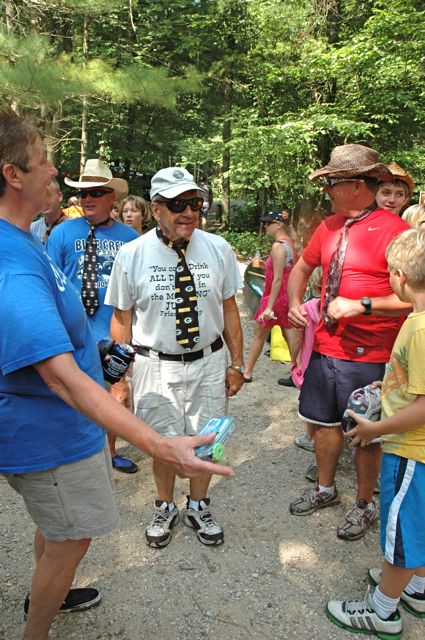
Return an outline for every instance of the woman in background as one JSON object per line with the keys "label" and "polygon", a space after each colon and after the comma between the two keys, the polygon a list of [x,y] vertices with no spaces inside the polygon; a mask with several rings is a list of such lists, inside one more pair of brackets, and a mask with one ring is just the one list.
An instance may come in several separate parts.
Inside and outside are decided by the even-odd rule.
{"label": "woman in background", "polygon": [[131,227],[141,235],[148,226],[151,220],[151,212],[149,203],[141,197],[136,195],[129,195],[122,201],[121,206],[120,219],[127,225]]}
{"label": "woman in background", "polygon": [[276,325],[280,326],[288,344],[291,360],[295,360],[293,356],[296,351],[295,342],[297,338],[297,331],[290,326],[287,317],[288,310],[287,279],[296,259],[293,243],[288,233],[287,226],[289,217],[289,213],[285,211],[280,212],[274,211],[259,219],[266,225],[266,233],[274,239],[270,255],[266,260],[265,287],[258,309],[254,317],[256,323],[244,376],[246,382],[251,382],[253,369],[258,358],[262,351],[267,336],[272,327]]}

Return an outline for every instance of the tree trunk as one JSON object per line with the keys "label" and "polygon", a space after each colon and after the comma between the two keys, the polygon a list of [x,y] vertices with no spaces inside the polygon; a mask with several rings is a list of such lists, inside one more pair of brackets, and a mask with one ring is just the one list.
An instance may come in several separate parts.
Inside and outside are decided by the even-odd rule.
{"label": "tree trunk", "polygon": [[231,133],[231,124],[230,120],[225,119],[223,123],[222,133],[223,147],[222,163],[221,196],[222,201],[221,216],[221,226],[225,229],[229,227],[230,217],[230,176],[229,176],[231,157],[229,144]]}
{"label": "tree trunk", "polygon": [[[88,98],[84,95],[82,103],[81,137],[80,152],[80,169],[79,173],[81,174],[84,168],[87,157],[88,137],[88,123],[89,109]],[[83,29],[83,59],[84,57],[83,67],[85,67],[88,54],[88,23],[87,16],[84,16]]]}
{"label": "tree trunk", "polygon": [[134,143],[134,132],[136,128],[136,114],[137,114],[135,105],[130,104],[128,107],[127,116],[126,148],[129,155],[124,159],[124,172],[122,177],[129,182],[130,177],[131,161],[130,156],[133,149]]}

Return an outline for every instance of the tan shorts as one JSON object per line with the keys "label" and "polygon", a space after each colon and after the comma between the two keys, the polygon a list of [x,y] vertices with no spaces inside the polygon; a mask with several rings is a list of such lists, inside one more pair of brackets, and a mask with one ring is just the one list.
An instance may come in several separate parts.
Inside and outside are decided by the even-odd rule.
{"label": "tan shorts", "polygon": [[64,465],[49,471],[23,474],[5,475],[9,485],[22,496],[29,514],[46,539],[53,541],[76,540],[95,537],[112,532],[120,524],[113,493],[113,485],[111,459],[108,445],[102,451],[90,457],[77,462]]}
{"label": "tan shorts", "polygon": [[223,348],[200,359],[188,363],[168,361],[159,359],[156,352],[151,351],[149,357],[137,355],[133,366],[132,381],[134,412],[159,433],[166,435],[195,435],[210,419],[223,417],[227,412],[227,399],[225,383],[226,365],[226,352]]}

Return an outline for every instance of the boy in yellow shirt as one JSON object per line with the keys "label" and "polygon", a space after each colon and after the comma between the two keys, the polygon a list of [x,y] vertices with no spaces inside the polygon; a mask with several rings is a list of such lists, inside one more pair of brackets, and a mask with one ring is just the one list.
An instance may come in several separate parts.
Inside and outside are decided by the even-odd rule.
{"label": "boy in yellow shirt", "polygon": [[381,545],[385,558],[381,569],[369,569],[369,580],[378,586],[373,594],[368,591],[362,601],[329,601],[325,612],[332,622],[345,629],[375,635],[381,638],[399,638],[402,630],[402,622],[397,606],[399,601],[404,608],[417,617],[425,617],[425,369],[423,365],[425,354],[425,232],[415,229],[402,232],[389,246],[386,253],[392,288],[401,300],[412,304],[413,310],[403,324],[395,342],[382,386],[382,412],[380,421],[372,422],[350,411],[357,424],[347,435],[354,438],[351,444],[365,446],[376,437],[381,436],[383,453],[381,472]]}

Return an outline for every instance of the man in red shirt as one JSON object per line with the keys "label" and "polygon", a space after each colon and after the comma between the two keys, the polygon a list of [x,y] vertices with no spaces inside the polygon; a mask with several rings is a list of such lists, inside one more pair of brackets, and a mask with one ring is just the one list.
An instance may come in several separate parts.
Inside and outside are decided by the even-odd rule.
{"label": "man in red shirt", "polygon": [[[394,294],[390,286],[385,251],[392,239],[408,228],[404,221],[377,206],[375,199],[378,180],[393,180],[392,174],[380,161],[375,151],[362,145],[348,144],[333,149],[329,164],[311,174],[309,179],[326,178],[325,190],[331,201],[333,214],[321,223],[292,271],[288,282],[289,318],[293,325],[301,329],[306,326],[305,312],[301,305],[308,278],[316,266],[323,266],[323,282],[321,300],[321,316],[316,333],[312,356],[306,372],[300,396],[299,416],[316,426],[315,443],[319,483],[305,491],[289,505],[293,515],[308,515],[320,508],[334,505],[339,501],[334,481],[337,462],[343,446],[343,414],[352,391],[382,378],[405,309],[409,307]],[[337,531],[338,537],[349,540],[361,538],[377,515],[373,495],[379,471],[381,453],[379,442],[356,450],[355,459],[358,489],[356,503],[347,513],[344,521]]]}

